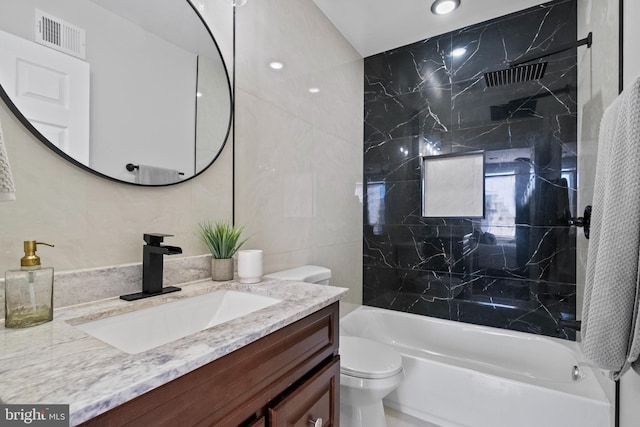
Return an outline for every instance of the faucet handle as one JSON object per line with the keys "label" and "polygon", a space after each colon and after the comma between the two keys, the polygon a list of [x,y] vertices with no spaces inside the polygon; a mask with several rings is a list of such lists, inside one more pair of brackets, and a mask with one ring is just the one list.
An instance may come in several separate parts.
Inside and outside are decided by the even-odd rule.
{"label": "faucet handle", "polygon": [[154,233],[145,233],[143,238],[146,243],[150,245],[157,246],[159,246],[163,241],[165,236],[166,237],[170,237],[174,236],[170,234]]}

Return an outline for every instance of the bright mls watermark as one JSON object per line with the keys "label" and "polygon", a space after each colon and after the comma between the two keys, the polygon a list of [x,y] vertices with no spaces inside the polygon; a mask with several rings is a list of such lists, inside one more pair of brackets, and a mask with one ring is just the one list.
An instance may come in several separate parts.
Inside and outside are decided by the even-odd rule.
{"label": "bright mls watermark", "polygon": [[58,427],[69,427],[69,405],[57,404],[46,405],[46,404],[31,405],[27,404],[23,405],[19,404],[0,404],[0,425],[9,427],[18,426]]}

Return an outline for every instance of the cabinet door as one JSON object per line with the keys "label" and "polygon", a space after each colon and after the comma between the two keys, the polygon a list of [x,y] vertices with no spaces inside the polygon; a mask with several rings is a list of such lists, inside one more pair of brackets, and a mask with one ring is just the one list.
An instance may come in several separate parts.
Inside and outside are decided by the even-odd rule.
{"label": "cabinet door", "polygon": [[339,380],[340,370],[339,357],[335,357],[332,361],[306,381],[296,388],[274,407],[269,409],[269,427],[309,427],[320,418],[322,427],[339,427],[338,409],[339,405]]}

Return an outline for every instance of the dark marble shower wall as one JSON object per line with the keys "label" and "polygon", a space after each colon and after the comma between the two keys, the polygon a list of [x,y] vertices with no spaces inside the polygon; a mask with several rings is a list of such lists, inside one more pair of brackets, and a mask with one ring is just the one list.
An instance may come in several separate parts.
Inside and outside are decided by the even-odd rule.
{"label": "dark marble shower wall", "polygon": [[[482,74],[501,69],[524,55],[548,51],[577,39],[576,0],[562,1],[546,4],[392,50],[365,59],[364,238],[364,304],[459,321],[572,339],[576,339],[574,331],[556,331],[556,319],[575,319],[575,256],[576,230],[565,226],[567,216],[576,216],[577,49],[549,56],[546,74],[541,80],[488,89]],[[485,150],[486,218],[421,218],[420,156]],[[452,56],[452,50],[466,48],[464,55]]]}

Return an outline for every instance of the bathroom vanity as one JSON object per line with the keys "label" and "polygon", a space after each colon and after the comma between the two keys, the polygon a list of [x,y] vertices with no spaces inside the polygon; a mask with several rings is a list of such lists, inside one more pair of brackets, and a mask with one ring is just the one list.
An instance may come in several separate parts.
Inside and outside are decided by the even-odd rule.
{"label": "bathroom vanity", "polygon": [[[323,420],[322,426],[336,426],[339,385],[339,363],[337,333],[339,316],[337,302],[327,307],[229,354],[111,410],[82,424],[88,426],[136,425],[171,426],[201,425],[218,426],[261,425],[276,426],[307,425],[309,421]],[[268,412],[270,421],[265,425]]]}
{"label": "bathroom vanity", "polygon": [[[3,363],[0,397],[4,403],[70,404],[70,425],[105,426],[125,425],[306,426],[321,422],[323,426],[337,426],[339,394],[338,301],[347,289],[303,283],[269,280],[250,285],[233,282],[213,282],[209,280],[181,286],[184,291],[136,302],[127,302],[113,298],[56,310],[53,322],[28,329],[16,330],[0,328],[0,359]],[[215,291],[226,289],[278,298],[281,302],[179,339],[136,354],[129,354],[83,332],[77,326],[92,321]]]}

